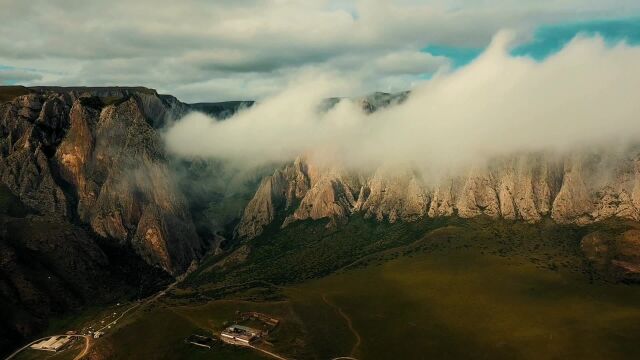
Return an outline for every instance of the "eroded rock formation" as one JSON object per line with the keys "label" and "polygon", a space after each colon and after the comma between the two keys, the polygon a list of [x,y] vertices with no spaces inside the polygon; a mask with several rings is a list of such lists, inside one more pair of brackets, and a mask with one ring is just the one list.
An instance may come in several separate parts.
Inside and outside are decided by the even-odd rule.
{"label": "eroded rock formation", "polygon": [[[548,216],[558,223],[583,225],[614,217],[640,221],[640,156],[636,149],[629,149],[626,153],[607,156],[598,153],[555,156],[548,154],[521,155],[495,160],[484,166],[471,169],[461,175],[429,183],[412,171],[390,171],[381,169],[369,175],[355,175],[350,172],[334,168],[322,168],[301,157],[294,164],[276,172],[265,180],[245,211],[238,227],[238,236],[246,239],[258,236],[264,228],[276,219],[278,210],[292,213],[280,224],[284,227],[297,220],[312,219],[329,219],[331,225],[346,221],[353,213],[382,221],[410,221],[424,217],[456,216],[470,218],[483,215],[488,217],[537,222]],[[313,169],[313,177],[301,171],[302,187],[298,178],[284,175],[296,169]],[[291,209],[290,197],[296,199],[299,205]],[[295,196],[287,195],[293,187]]]}
{"label": "eroded rock formation", "polygon": [[180,103],[163,100],[152,90],[141,88],[33,88],[32,92],[0,105],[0,180],[27,205],[50,217],[86,224],[99,236],[119,244],[130,244],[143,259],[174,274],[184,271],[202,252],[202,245],[197,235],[185,200],[169,173],[161,140],[156,130],[170,114],[182,111]]}

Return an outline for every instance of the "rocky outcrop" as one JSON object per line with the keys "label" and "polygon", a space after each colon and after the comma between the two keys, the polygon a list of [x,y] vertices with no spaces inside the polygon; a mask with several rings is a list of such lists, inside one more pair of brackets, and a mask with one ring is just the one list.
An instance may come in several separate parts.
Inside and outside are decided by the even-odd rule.
{"label": "rocky outcrop", "polygon": [[[338,168],[322,168],[303,158],[296,159],[295,164],[278,171],[264,182],[245,211],[238,227],[238,236],[246,239],[258,236],[265,227],[277,219],[278,212],[288,213],[285,220],[277,225],[286,226],[298,220],[311,219],[329,219],[331,225],[346,221],[352,213],[382,221],[411,221],[424,217],[457,216],[464,218],[484,216],[529,222],[533,223],[548,217],[559,223],[584,225],[613,217],[640,221],[640,153],[630,148],[625,154],[604,154],[598,151],[562,156],[547,154],[529,154],[497,159],[483,166],[475,167],[464,174],[429,183],[422,180],[418,174],[412,171],[382,168],[370,175],[358,174]],[[300,172],[302,180],[281,174],[295,173],[294,169],[308,169]],[[299,200],[298,205],[292,208],[292,199]],[[309,169],[313,169],[311,177]]]}
{"label": "rocky outcrop", "polygon": [[419,179],[413,174],[407,173],[398,175],[391,173],[385,169],[381,169],[361,188],[357,202],[353,208],[353,212],[361,212],[365,218],[369,218],[373,217],[379,221],[385,219],[392,223],[398,220],[409,221],[414,220],[425,215],[429,206],[430,196],[426,193],[423,185]]}
{"label": "rocky outcrop", "polygon": [[581,240],[581,248],[585,256],[595,270],[604,275],[613,277],[617,280],[640,281],[640,230],[632,229],[616,235],[600,231],[593,232],[587,235]]}
{"label": "rocky outcrop", "polygon": [[186,105],[161,99],[154,90],[139,88],[51,88],[31,88],[29,94],[19,96],[0,106],[0,180],[25,203],[45,215],[67,221],[87,224],[95,234],[116,244],[132,246],[138,254],[150,264],[159,266],[173,274],[182,272],[203,253],[202,245],[196,233],[185,198],[177,187],[168,169],[162,142],[156,130],[172,115],[186,111]]}
{"label": "rocky outcrop", "polygon": [[11,103],[0,105],[0,173],[0,180],[20,196],[23,202],[44,212],[66,216],[67,212],[67,200],[64,193],[53,177],[51,166],[48,157],[63,135],[68,111],[68,107],[62,96],[43,96],[35,94],[29,94],[17,98]]}
{"label": "rocky outcrop", "polygon": [[[284,220],[283,227],[294,221],[310,219],[314,220],[326,218],[330,219],[329,226],[333,226],[345,220],[350,214],[355,203],[353,192],[346,181],[337,174],[330,172],[311,183],[310,189],[303,194],[302,199],[299,205],[292,214]],[[299,199],[301,194],[296,194]]]}
{"label": "rocky outcrop", "polygon": [[46,327],[48,318],[52,315],[61,316],[86,304],[98,304],[119,299],[130,294],[143,296],[170,282],[170,277],[162,270],[149,266],[127,249],[114,253],[118,249],[98,244],[88,230],[57,217],[39,214],[23,204],[5,185],[0,184],[0,303],[0,353],[3,353]]}
{"label": "rocky outcrop", "polygon": [[237,230],[237,235],[241,238],[253,238],[261,234],[264,228],[276,219],[278,212],[283,209],[289,209],[294,206],[304,197],[311,187],[311,182],[308,165],[301,159],[297,159],[294,163],[281,169],[275,171],[274,174],[263,179],[257,191],[246,207]]}

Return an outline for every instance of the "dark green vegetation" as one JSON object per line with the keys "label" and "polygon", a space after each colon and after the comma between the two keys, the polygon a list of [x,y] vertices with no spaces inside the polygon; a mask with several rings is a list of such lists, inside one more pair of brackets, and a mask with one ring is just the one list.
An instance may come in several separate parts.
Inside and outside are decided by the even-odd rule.
{"label": "dark green vegetation", "polygon": [[583,227],[557,225],[550,221],[534,224],[486,219],[463,220],[455,218],[392,224],[355,218],[337,230],[326,229],[324,222],[300,222],[281,230],[271,228],[261,237],[237,247],[230,255],[212,257],[166,298],[132,317],[118,330],[98,342],[95,351],[113,358],[261,358],[261,353],[222,345],[210,350],[195,349],[182,343],[191,332],[207,335],[220,330],[237,316],[236,311],[261,311],[282,319],[281,326],[269,336],[267,349],[290,358],[321,359],[350,355],[363,359],[431,358],[532,359],[546,358],[623,359],[640,357],[640,287],[615,281],[593,269],[581,252],[580,241],[585,234],[598,230],[614,234],[636,227],[635,223],[614,221]]}
{"label": "dark green vegetation", "polygon": [[[373,261],[387,260],[416,251],[434,251],[443,248],[475,246],[481,255],[485,252],[505,256],[529,253],[530,261],[542,267],[568,267],[575,271],[583,271],[579,247],[580,238],[591,231],[592,227],[559,226],[549,221],[534,225],[503,220],[443,218],[431,219],[409,223],[380,223],[354,216],[347,225],[335,230],[326,229],[323,221],[308,221],[296,223],[282,230],[274,226],[266,230],[264,234],[247,245],[250,249],[247,259],[241,262],[220,261],[221,257],[213,257],[204,262],[185,282],[186,286],[204,289],[211,287],[232,286],[254,282],[266,282],[280,285],[298,282],[327,275],[345,267],[361,266]],[[625,228],[624,224],[605,225],[614,228]],[[435,237],[432,241],[425,240]]]}
{"label": "dark green vegetation", "polygon": [[0,103],[6,102],[11,100],[19,96],[27,94],[31,92],[31,90],[25,87],[21,86],[0,86]]}
{"label": "dark green vegetation", "polygon": [[89,305],[102,305],[122,298],[136,298],[152,292],[168,283],[170,279],[166,274],[145,264],[129,250],[102,243],[97,244],[92,234],[83,228],[50,216],[44,216],[26,206],[4,186],[0,185],[0,304],[0,353],[8,352],[47,327],[49,318],[62,316],[69,311],[76,312]]}

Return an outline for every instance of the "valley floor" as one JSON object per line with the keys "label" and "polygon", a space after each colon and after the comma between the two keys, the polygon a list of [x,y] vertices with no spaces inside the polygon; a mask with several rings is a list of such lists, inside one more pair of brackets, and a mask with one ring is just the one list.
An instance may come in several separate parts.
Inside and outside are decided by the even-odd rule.
{"label": "valley floor", "polygon": [[[460,224],[430,230],[406,243],[359,257],[327,276],[291,283],[275,284],[265,281],[219,298],[212,298],[213,289],[191,282],[160,300],[138,311],[112,332],[95,342],[87,358],[132,359],[265,359],[270,357],[256,350],[217,343],[210,349],[196,348],[185,343],[184,339],[194,333],[209,335],[229,325],[239,312],[260,311],[281,319],[281,323],[260,346],[274,353],[293,359],[331,359],[344,356],[360,359],[411,359],[434,358],[461,359],[633,359],[640,358],[640,286],[614,282],[595,276],[587,269],[574,237],[561,244],[555,237],[571,236],[571,232],[540,231],[535,237],[525,229],[518,229],[513,237],[505,237],[501,229],[483,227],[485,233],[472,226],[461,231]],[[540,236],[554,239],[542,242]]]}

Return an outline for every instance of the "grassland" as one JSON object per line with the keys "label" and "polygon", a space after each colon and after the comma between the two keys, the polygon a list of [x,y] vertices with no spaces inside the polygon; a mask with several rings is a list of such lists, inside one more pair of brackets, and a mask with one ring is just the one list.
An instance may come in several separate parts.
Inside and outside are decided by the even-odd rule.
{"label": "grassland", "polygon": [[[523,259],[507,258],[495,255],[480,255],[469,249],[459,249],[439,254],[424,254],[396,259],[383,264],[346,272],[289,289],[287,293],[304,324],[316,324],[309,333],[315,353],[324,358],[342,353],[365,359],[429,358],[492,359],[549,359],[553,358],[610,359],[630,359],[640,357],[640,289],[632,286],[589,281],[579,274],[543,269]],[[346,323],[344,316],[348,317],[357,336],[353,333],[348,338],[352,347],[361,337],[361,344],[354,349],[344,344],[345,338],[332,338],[330,328],[320,328],[331,319],[335,324]],[[317,310],[333,306],[337,316],[317,316]],[[331,301],[323,307],[323,296]]]}
{"label": "grassland", "polygon": [[201,358],[250,359],[265,357],[256,351],[218,344],[211,350],[198,349],[182,342],[191,333],[212,335],[237,318],[237,312],[253,310],[271,314],[283,320],[277,330],[269,335],[267,349],[290,358],[303,359],[323,359],[350,355],[360,359],[435,358],[460,359],[538,359],[545,358],[620,359],[639,358],[640,351],[640,286],[615,282],[590,268],[581,253],[579,242],[586,233],[602,229],[616,233],[637,225],[633,223],[609,222],[587,227],[559,226],[549,221],[533,225],[506,221],[445,219],[404,224],[381,224],[357,218],[337,231],[327,230],[322,222],[303,222],[281,231],[272,230],[252,243],[238,244],[249,248],[248,254],[237,261],[220,263],[221,257],[211,257],[177,289],[162,301],[141,310],[95,344],[93,351],[113,359],[143,358],[148,359]]}
{"label": "grassland", "polygon": [[23,95],[28,94],[32,91],[25,87],[21,86],[0,86],[0,103],[2,103],[10,101],[16,97]]}

